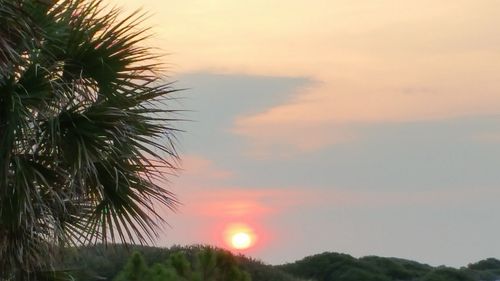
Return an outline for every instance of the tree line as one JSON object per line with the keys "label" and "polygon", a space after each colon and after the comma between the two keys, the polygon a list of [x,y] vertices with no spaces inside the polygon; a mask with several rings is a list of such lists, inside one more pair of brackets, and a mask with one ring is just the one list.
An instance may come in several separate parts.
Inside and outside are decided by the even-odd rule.
{"label": "tree line", "polygon": [[139,246],[128,247],[121,245],[109,247],[102,245],[91,247],[85,247],[73,250],[72,259],[65,264],[64,268],[72,268],[77,281],[90,281],[105,280],[122,281],[135,280],[132,272],[140,272],[135,276],[140,276],[146,281],[197,280],[286,281],[436,281],[495,281],[500,279],[500,261],[492,258],[473,263],[459,269],[441,266],[435,267],[410,260],[372,256],[357,258],[344,254],[328,252],[307,257],[292,263],[281,265],[270,265],[249,257],[241,255],[235,255],[225,250],[207,246],[196,245],[184,247],[176,246],[168,248],[149,247]]}

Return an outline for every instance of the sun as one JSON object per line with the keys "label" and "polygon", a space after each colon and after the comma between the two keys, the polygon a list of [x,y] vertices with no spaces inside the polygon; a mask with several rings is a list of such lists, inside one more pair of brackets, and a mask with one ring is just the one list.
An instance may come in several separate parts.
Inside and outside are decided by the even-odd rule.
{"label": "sun", "polygon": [[234,234],[231,239],[232,246],[236,249],[245,249],[249,248],[252,243],[252,240],[249,234],[244,232],[240,232]]}
{"label": "sun", "polygon": [[245,224],[231,224],[226,227],[224,234],[226,245],[236,250],[245,250],[251,248],[255,245],[257,238],[256,234],[252,228]]}

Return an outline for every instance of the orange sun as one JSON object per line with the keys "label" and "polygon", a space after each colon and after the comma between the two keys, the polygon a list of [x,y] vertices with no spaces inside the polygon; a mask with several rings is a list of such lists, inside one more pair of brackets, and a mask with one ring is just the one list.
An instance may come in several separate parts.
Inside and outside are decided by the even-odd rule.
{"label": "orange sun", "polygon": [[233,248],[237,250],[244,250],[249,248],[253,246],[256,240],[256,236],[251,228],[245,225],[241,224],[234,224],[226,227],[225,237],[226,243]]}

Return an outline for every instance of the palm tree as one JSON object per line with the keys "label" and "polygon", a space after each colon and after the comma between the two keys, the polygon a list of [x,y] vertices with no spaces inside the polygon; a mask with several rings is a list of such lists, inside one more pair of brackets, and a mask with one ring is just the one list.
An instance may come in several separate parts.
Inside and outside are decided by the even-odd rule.
{"label": "palm tree", "polygon": [[38,272],[50,269],[59,247],[99,242],[145,243],[154,238],[163,219],[157,211],[159,205],[174,209],[177,203],[173,194],[158,185],[158,179],[175,170],[177,156],[174,146],[176,129],[171,126],[176,120],[176,111],[167,107],[171,92],[176,91],[158,75],[162,69],[151,49],[141,45],[147,37],[147,31],[139,27],[144,18],[141,14],[135,13],[122,19],[117,9],[106,9],[99,0],[0,0],[0,280],[24,280]]}

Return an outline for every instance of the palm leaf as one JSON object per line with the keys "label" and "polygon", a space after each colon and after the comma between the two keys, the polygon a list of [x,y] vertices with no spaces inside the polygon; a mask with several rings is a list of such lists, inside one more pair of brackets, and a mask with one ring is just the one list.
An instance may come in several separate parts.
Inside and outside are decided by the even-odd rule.
{"label": "palm leaf", "polygon": [[177,160],[175,122],[180,121],[178,111],[169,109],[165,105],[176,90],[158,74],[163,71],[157,55],[149,48],[141,46],[148,35],[147,29],[139,28],[145,17],[137,12],[120,19],[118,9],[108,9],[98,0],[64,0],[57,3],[31,0],[0,1],[0,146],[0,278],[7,278],[13,274],[31,276],[33,272],[52,267],[53,259],[46,259],[47,253],[55,255],[59,246],[101,242],[148,243],[156,237],[164,219],[156,210],[160,205],[175,210],[178,202],[173,194],[159,185],[159,180],[175,172]]}

